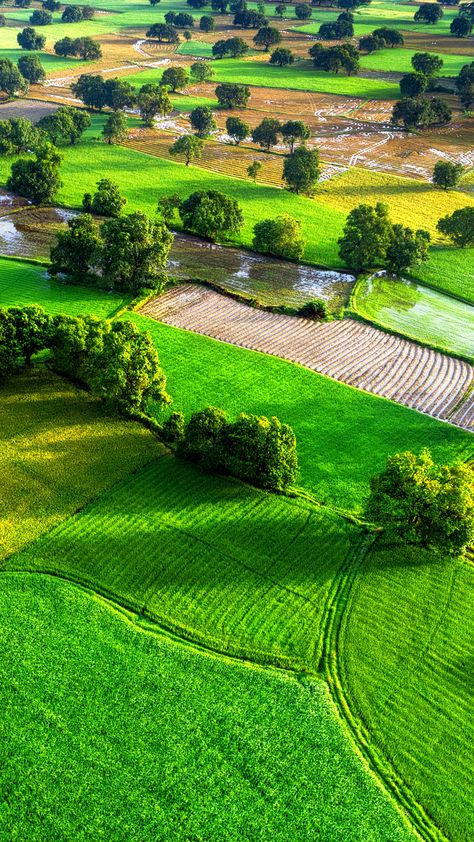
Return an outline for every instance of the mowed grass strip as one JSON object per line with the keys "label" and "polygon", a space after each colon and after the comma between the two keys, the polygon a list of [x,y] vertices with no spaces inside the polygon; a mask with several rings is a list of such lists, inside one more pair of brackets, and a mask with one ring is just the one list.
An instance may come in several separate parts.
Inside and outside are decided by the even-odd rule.
{"label": "mowed grass strip", "polygon": [[4,558],[59,523],[95,496],[138,467],[161,454],[163,450],[154,437],[140,425],[106,415],[100,403],[58,376],[41,369],[34,369],[11,379],[0,389],[0,416],[2,420],[2,446],[0,458],[0,559]]}
{"label": "mowed grass strip", "polygon": [[349,839],[353,842],[413,842],[414,838],[393,805],[351,748],[323,681],[300,681],[274,670],[265,670],[210,656],[158,635],[145,632],[103,602],[68,583],[41,576],[3,573],[0,577],[0,634],[2,649],[0,677],[2,783],[7,796],[0,817],[1,837],[34,840],[103,838],[131,842],[204,839],[208,842],[247,842],[298,839]]}
{"label": "mowed grass strip", "polygon": [[354,587],[339,654],[343,660],[346,688],[355,707],[389,760],[448,838],[454,842],[464,842],[470,837],[474,821],[474,762],[472,751],[474,736],[474,718],[472,714],[472,639],[474,628],[474,566],[434,556],[427,551],[399,546],[376,548],[364,563]]}
{"label": "mowed grass strip", "polygon": [[234,416],[243,411],[270,416],[275,415],[295,428],[300,464],[300,484],[315,493],[319,501],[347,509],[359,509],[368,492],[369,478],[382,469],[389,454],[405,450],[419,451],[423,447],[430,447],[440,460],[451,461],[459,456],[466,457],[474,451],[472,435],[389,401],[360,391],[280,359],[240,348],[159,323],[134,313],[130,318],[151,334],[160,356],[175,409],[183,410],[186,415],[206,405],[222,407]]}
{"label": "mowed grass strip", "polygon": [[170,455],[153,462],[98,499],[87,508],[36,543],[28,551],[11,559],[14,569],[42,570],[80,581],[159,621],[170,629],[218,651],[280,666],[316,670],[319,659],[320,623],[328,590],[350,548],[361,540],[359,530],[346,521],[302,501],[266,494],[229,478],[210,476],[193,466]]}

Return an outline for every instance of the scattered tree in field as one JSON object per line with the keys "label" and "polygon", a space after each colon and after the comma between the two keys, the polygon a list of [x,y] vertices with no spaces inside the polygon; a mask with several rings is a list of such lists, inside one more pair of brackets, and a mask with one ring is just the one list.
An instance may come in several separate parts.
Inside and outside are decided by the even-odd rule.
{"label": "scattered tree in field", "polygon": [[104,216],[115,217],[119,216],[127,200],[121,194],[118,185],[108,178],[103,178],[97,182],[97,189],[93,196],[86,193],[83,200],[82,205],[84,212],[91,213]]}
{"label": "scattered tree in field", "polygon": [[470,109],[474,103],[474,61],[463,66],[455,82],[458,93],[462,104],[465,109]]}
{"label": "scattered tree in field", "polygon": [[292,429],[274,417],[270,419],[253,415],[241,414],[235,422],[229,422],[226,413],[211,406],[192,414],[179,443],[177,451],[180,455],[197,463],[206,470],[227,473],[259,487],[275,491],[283,491],[296,479],[298,470],[295,435]]}
{"label": "scattered tree in field", "polygon": [[172,112],[173,106],[166,87],[152,83],[148,83],[140,88],[136,101],[140,112],[140,114],[146,126],[153,126],[154,120],[157,116],[163,117]]}
{"label": "scattered tree in field", "polygon": [[105,140],[109,145],[118,144],[123,141],[128,137],[128,122],[126,116],[121,112],[112,112],[107,118],[102,130],[102,134]]}
{"label": "scattered tree in field", "polygon": [[282,39],[279,30],[274,27],[267,26],[260,28],[252,40],[256,46],[262,46],[265,52],[268,51],[270,46],[274,46],[280,43]]}
{"label": "scattered tree in field", "polygon": [[435,3],[424,3],[419,7],[414,16],[415,22],[433,25],[437,23],[443,16],[443,10],[439,4]]}
{"label": "scattered tree in field", "polygon": [[190,72],[193,79],[199,82],[203,82],[212,80],[214,76],[214,71],[210,62],[201,60],[193,63],[190,68]]}
{"label": "scattered tree in field", "polygon": [[215,42],[212,48],[212,53],[214,58],[221,59],[227,57],[237,58],[247,54],[249,50],[249,47],[243,39],[239,37],[234,37],[227,39],[221,39]]}
{"label": "scattered tree in field", "polygon": [[17,34],[17,41],[20,47],[25,50],[41,50],[45,47],[46,41],[45,37],[36,33],[35,29],[31,27],[27,27]]}
{"label": "scattered tree in field", "polygon": [[167,259],[174,237],[162,223],[154,221],[140,211],[103,222],[100,233],[103,243],[101,266],[102,275],[113,288],[130,292],[136,294],[145,287],[158,289],[163,279],[163,274]]}
{"label": "scattered tree in field", "polygon": [[168,228],[176,220],[176,213],[181,204],[181,197],[177,194],[172,194],[170,195],[161,197],[158,202],[157,211],[160,215],[164,223]]}
{"label": "scattered tree in field", "polygon": [[71,90],[74,96],[80,99],[87,107],[101,111],[106,104],[106,94],[105,81],[101,75],[83,74],[79,76],[78,80],[71,85]]}
{"label": "scattered tree in field", "polygon": [[403,46],[404,42],[404,38],[401,32],[390,28],[384,27],[380,27],[382,28],[375,29],[372,34],[376,37],[381,38],[384,42],[386,46],[393,48],[396,46]]}
{"label": "scattered tree in field", "polygon": [[284,4],[280,3],[275,6],[275,15],[281,18],[285,15],[287,10],[287,6]]}
{"label": "scattered tree in field", "polygon": [[321,320],[326,320],[329,315],[329,310],[326,302],[321,299],[313,299],[302,305],[298,310],[298,315],[307,318]]}
{"label": "scattered tree in field", "polygon": [[298,194],[302,193],[311,195],[318,180],[320,175],[319,158],[319,152],[316,150],[310,150],[302,145],[285,158],[283,169],[283,179],[286,183],[289,190]]}
{"label": "scattered tree in field", "polygon": [[295,16],[300,20],[307,20],[311,17],[312,13],[311,5],[306,4],[301,4],[294,7]]}
{"label": "scattered tree in field", "polygon": [[55,12],[59,11],[61,7],[61,3],[57,0],[43,0],[42,5],[43,8],[46,9],[51,12]]}
{"label": "scattered tree in field", "polygon": [[203,190],[192,193],[180,206],[179,212],[185,228],[214,241],[219,237],[227,237],[238,232],[243,224],[243,217],[241,209],[235,199],[229,197],[218,191],[212,190]]}
{"label": "scattered tree in field", "polygon": [[28,91],[28,82],[21,74],[17,66],[12,63],[9,59],[0,59],[0,91],[12,97],[18,94],[26,94]]}
{"label": "scattered tree in field", "polygon": [[303,143],[310,138],[310,130],[308,125],[302,121],[298,120],[289,120],[281,125],[280,131],[284,142],[288,144],[291,154],[294,150],[294,148],[297,141]]}
{"label": "scattered tree in field", "polygon": [[388,215],[388,206],[382,203],[377,203],[374,207],[367,204],[361,204],[355,208],[348,214],[342,237],[338,240],[339,246],[339,254],[345,263],[357,272],[367,269],[375,268],[384,265],[388,248],[390,244],[392,227]]}
{"label": "scattered tree in field", "polygon": [[164,23],[158,23],[151,26],[146,33],[146,37],[154,39],[161,43],[165,42],[173,44],[179,44],[179,35],[177,30],[174,26]]}
{"label": "scattered tree in field", "polygon": [[51,204],[62,184],[59,174],[59,168],[62,158],[61,154],[51,143],[47,142],[37,149],[34,158],[20,158],[12,164],[11,173],[6,183],[7,189],[30,200],[35,205]]}
{"label": "scattered tree in field", "polygon": [[279,135],[281,130],[281,124],[277,119],[266,117],[252,130],[252,140],[267,151],[270,151],[271,147],[277,144]]}
{"label": "scattered tree in field", "polygon": [[25,118],[11,118],[7,120],[0,121],[0,155],[11,155],[26,152],[37,147],[42,143],[44,139],[40,130],[33,126],[31,122]]}
{"label": "scattered tree in field", "polygon": [[169,87],[173,93],[174,93],[185,88],[189,81],[189,77],[185,68],[180,66],[176,67],[170,67],[165,69],[162,76],[160,85]]}
{"label": "scattered tree in field", "polygon": [[105,104],[114,111],[120,111],[135,106],[136,98],[135,90],[132,85],[124,80],[117,78],[105,80],[104,88]]}
{"label": "scattered tree in field", "polygon": [[326,48],[321,43],[316,43],[309,49],[309,54],[313,59],[313,63],[316,69],[328,72],[333,72],[337,74],[340,70],[344,70],[349,76],[359,71],[359,51],[351,44],[344,44]]}
{"label": "scattered tree in field", "polygon": [[52,247],[50,255],[51,263],[49,271],[52,276],[65,275],[70,283],[77,284],[98,280],[102,243],[97,226],[88,212],[68,220],[68,231],[58,231],[56,245]]}
{"label": "scattered tree in field", "polygon": [[239,117],[231,117],[233,116],[227,118],[226,123],[226,129],[227,133],[233,142],[237,145],[248,137],[251,133],[250,126]]}
{"label": "scattered tree in field", "polygon": [[381,49],[385,46],[385,42],[380,38],[371,34],[361,37],[359,40],[359,50],[363,51],[369,54]]}
{"label": "scattered tree in field", "polygon": [[279,257],[297,261],[301,259],[304,253],[305,244],[301,234],[301,224],[290,215],[282,215],[272,219],[265,219],[254,226],[253,248],[257,251]]}
{"label": "scattered tree in field", "polygon": [[87,61],[97,60],[102,57],[102,50],[99,42],[95,41],[91,38],[85,37],[73,39],[66,37],[54,43],[54,50],[57,55],[66,56],[75,56]]}
{"label": "scattered tree in field", "polygon": [[199,138],[207,138],[212,132],[216,130],[217,126],[212,110],[206,106],[199,106],[190,113],[189,118],[191,125]]}
{"label": "scattered tree in field", "polygon": [[29,21],[32,26],[45,26],[51,24],[53,20],[52,14],[45,10],[39,9],[35,9],[31,15]]}
{"label": "scattered tree in field", "polygon": [[39,305],[30,305],[25,307],[14,307],[1,311],[4,319],[6,312],[14,331],[14,340],[17,345],[19,354],[23,357],[26,366],[31,366],[32,356],[49,346],[51,338],[51,318]]}
{"label": "scattered tree in field", "polygon": [[428,53],[417,53],[411,58],[411,63],[415,71],[429,77],[433,77],[439,74],[443,65],[443,59],[437,55]]}
{"label": "scattered tree in field", "polygon": [[[170,23],[177,28],[181,28],[183,29],[190,28],[194,26],[194,19],[191,14],[185,13],[180,12],[178,13],[169,13],[165,15],[165,19],[167,23]],[[173,15],[172,19],[169,19],[169,15]]]}
{"label": "scattered tree in field", "polygon": [[62,14],[61,20],[65,23],[75,23],[84,20],[91,20],[95,15],[95,9],[90,6],[66,6]]}
{"label": "scattered tree in field", "polygon": [[268,21],[264,15],[253,10],[246,9],[236,13],[233,20],[233,24],[239,28],[248,29],[259,29],[267,25]]}
{"label": "scattered tree in field", "polygon": [[199,26],[202,31],[207,32],[212,32],[215,28],[215,19],[211,16],[205,15],[200,18]]}
{"label": "scattered tree in field", "polygon": [[392,224],[390,239],[386,254],[386,266],[393,273],[398,275],[409,268],[418,265],[427,260],[430,237],[429,233],[425,230],[421,229],[415,231],[400,224]]}
{"label": "scattered tree in field", "polygon": [[186,166],[188,166],[193,160],[201,158],[203,147],[204,146],[203,142],[200,138],[193,135],[182,135],[175,141],[169,149],[170,155],[184,155]]}
{"label": "scattered tree in field", "polygon": [[230,109],[241,107],[245,107],[250,97],[250,90],[248,86],[229,83],[222,83],[216,87],[215,93],[221,108]]}
{"label": "scattered tree in field", "polygon": [[447,189],[456,187],[459,183],[465,168],[460,163],[453,163],[449,161],[441,161],[436,162],[433,172],[433,183],[437,186]]}
{"label": "scattered tree in field", "polygon": [[[351,37],[353,34],[353,21],[348,19],[348,15],[353,16],[349,13],[342,13],[339,17],[337,21],[330,22],[321,24],[318,31],[318,37],[323,40],[340,40],[346,37]],[[360,44],[360,49],[364,49]]]}
{"label": "scattered tree in field", "polygon": [[429,81],[428,77],[421,73],[414,72],[406,74],[399,80],[400,92],[403,98],[409,98],[418,97],[427,90]]}
{"label": "scattered tree in field", "polygon": [[269,63],[281,67],[285,67],[290,65],[294,63],[295,57],[291,50],[284,48],[278,48],[270,55]]}
{"label": "scattered tree in field", "polygon": [[227,10],[229,4],[229,0],[211,0],[211,7],[214,12],[218,12],[222,14],[225,14]]}
{"label": "scattered tree in field", "polygon": [[17,64],[21,75],[31,84],[37,84],[42,82],[46,76],[45,71],[39,59],[36,55],[25,55],[19,57]]}
{"label": "scattered tree in field", "polygon": [[68,106],[60,106],[56,111],[41,118],[37,125],[39,129],[46,133],[53,144],[56,145],[63,143],[67,143],[74,145],[81,137],[83,133],[91,124],[91,119],[87,112]]}
{"label": "scattered tree in field", "polygon": [[258,174],[262,167],[261,162],[255,160],[247,167],[247,173],[250,179],[251,177],[255,184],[257,179]]}
{"label": "scattered tree in field", "polygon": [[463,15],[459,15],[453,19],[450,25],[450,31],[452,35],[459,38],[468,37],[471,33],[473,28],[473,24],[467,16]]}
{"label": "scattered tree in field", "polygon": [[474,207],[466,207],[458,210],[440,219],[437,225],[437,229],[444,235],[451,239],[454,244],[462,248],[474,245]]}
{"label": "scattered tree in field", "polygon": [[402,123],[405,130],[409,131],[419,127],[422,128],[432,125],[443,125],[449,123],[452,117],[452,111],[444,100],[438,98],[414,97],[403,99],[395,103],[392,113],[392,123],[397,124]]}
{"label": "scattered tree in field", "polygon": [[458,554],[474,540],[474,486],[472,469],[464,464],[443,465],[435,463],[429,451],[425,449],[419,455],[409,452],[399,453],[388,458],[386,469],[370,481],[371,492],[366,508],[366,518],[382,525],[388,540],[399,540]]}

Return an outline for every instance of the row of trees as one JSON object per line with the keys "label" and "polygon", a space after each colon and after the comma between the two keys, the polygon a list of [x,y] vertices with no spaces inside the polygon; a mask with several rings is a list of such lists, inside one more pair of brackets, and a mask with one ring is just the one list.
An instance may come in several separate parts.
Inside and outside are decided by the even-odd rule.
{"label": "row of trees", "polygon": [[[53,23],[53,12],[59,11],[61,4],[56,0],[46,0],[42,4],[42,9],[35,9],[32,13],[29,19],[30,23],[34,26],[45,26]],[[95,9],[91,6],[82,6],[66,5],[61,16],[62,23],[73,23],[85,20],[91,20],[95,15]],[[23,1],[21,5],[24,8],[28,8],[32,3]]]}
{"label": "row of trees", "polygon": [[130,321],[105,321],[92,316],[76,318],[64,315],[50,315],[37,305],[23,308],[0,309],[0,379],[3,380],[17,372],[21,365],[30,365],[33,355],[46,349],[51,352],[47,362],[54,370],[82,384],[94,395],[99,397],[115,410],[128,415],[146,412],[150,399],[162,405],[169,403],[165,378],[159,363],[158,355],[149,334],[141,331]]}
{"label": "row of trees", "polygon": [[275,417],[269,418],[241,413],[235,422],[230,421],[224,410],[208,407],[192,414],[186,425],[182,413],[173,413],[163,428],[163,434],[169,442],[175,444],[178,455],[194,462],[207,471],[229,474],[253,485],[269,490],[282,492],[297,479],[298,469],[295,434],[290,426],[282,423]]}

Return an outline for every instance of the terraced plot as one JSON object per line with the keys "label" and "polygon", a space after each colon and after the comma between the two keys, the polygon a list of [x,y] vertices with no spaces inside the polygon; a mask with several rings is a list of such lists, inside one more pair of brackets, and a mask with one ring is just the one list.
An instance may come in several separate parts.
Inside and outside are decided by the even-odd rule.
{"label": "terraced plot", "polygon": [[281,357],[368,392],[385,397],[442,420],[449,420],[471,430],[474,426],[474,413],[469,409],[461,416],[455,412],[474,379],[474,368],[469,364],[350,319],[320,324],[304,319],[259,311],[200,286],[189,284],[177,287],[147,303],[140,312],[163,322],[233,344]]}

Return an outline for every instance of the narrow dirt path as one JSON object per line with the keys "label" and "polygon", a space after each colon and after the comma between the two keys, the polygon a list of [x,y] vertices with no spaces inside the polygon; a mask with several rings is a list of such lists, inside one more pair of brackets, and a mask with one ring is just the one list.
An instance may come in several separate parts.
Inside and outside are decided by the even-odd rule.
{"label": "narrow dirt path", "polygon": [[474,368],[469,363],[429,349],[412,341],[389,334],[369,325],[350,319],[325,323],[316,323],[307,319],[257,310],[198,284],[182,284],[147,302],[139,312],[162,322],[238,346],[280,357],[370,393],[387,398],[441,420],[448,421],[467,430],[474,430],[474,401],[470,393],[474,380]]}

